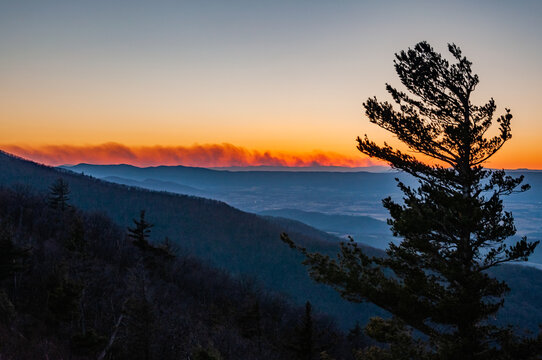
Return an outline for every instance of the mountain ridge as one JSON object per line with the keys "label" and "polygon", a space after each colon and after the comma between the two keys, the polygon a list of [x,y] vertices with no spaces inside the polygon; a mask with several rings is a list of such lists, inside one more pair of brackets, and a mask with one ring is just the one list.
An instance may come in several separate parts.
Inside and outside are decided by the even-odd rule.
{"label": "mountain ridge", "polygon": [[[132,219],[139,217],[139,210],[146,210],[148,221],[154,224],[153,233],[156,240],[168,238],[190,253],[210,263],[235,275],[244,274],[255,277],[270,289],[286,294],[299,304],[309,300],[318,308],[336,318],[343,327],[351,327],[356,318],[363,322],[370,316],[383,313],[372,305],[360,305],[350,304],[343,300],[331,289],[323,285],[313,283],[301,263],[302,258],[280,241],[279,234],[284,231],[294,235],[299,242],[316,251],[331,253],[336,252],[338,240],[329,242],[329,235],[314,229],[311,237],[295,232],[300,226],[293,221],[286,224],[266,221],[263,217],[236,209],[221,201],[185,195],[151,191],[107,182],[85,175],[76,174],[67,170],[60,170],[16,157],[0,154],[0,185],[9,186],[17,185],[30,187],[45,192],[51,184],[60,177],[69,182],[71,202],[85,210],[103,212],[121,226],[132,226]],[[381,253],[377,250],[365,247],[370,252]],[[320,232],[320,238],[313,237]]]}
{"label": "mountain ridge", "polygon": [[[104,212],[121,226],[132,226],[132,219],[137,218],[140,210],[145,209],[149,223],[154,223],[153,238],[159,241],[167,237],[192,254],[230,273],[254,277],[269,289],[286,294],[299,305],[309,299],[317,309],[334,317],[343,329],[351,328],[356,320],[363,324],[370,316],[384,316],[385,312],[370,304],[351,304],[341,299],[338,294],[328,287],[313,282],[309,277],[305,268],[299,263],[304,259],[279,240],[280,232],[285,231],[301,245],[324,254],[333,255],[337,253],[337,240],[331,241],[326,240],[327,234],[318,239],[314,237],[317,232],[308,236],[302,232],[296,222],[285,223],[275,219],[273,223],[260,216],[236,209],[223,202],[191,196],[152,191],[110,183],[91,177],[34,163],[30,161],[0,153],[0,186],[25,186],[46,192],[52,183],[60,177],[69,183],[71,191],[71,202],[85,210]],[[528,328],[534,331],[542,320],[542,310],[537,304],[542,303],[542,273],[538,270],[520,266],[500,266],[495,273],[499,278],[508,282],[512,290],[503,309],[498,315],[498,319],[522,328]],[[364,246],[365,251],[370,255],[381,256],[383,251]],[[522,305],[527,298],[529,303]]]}

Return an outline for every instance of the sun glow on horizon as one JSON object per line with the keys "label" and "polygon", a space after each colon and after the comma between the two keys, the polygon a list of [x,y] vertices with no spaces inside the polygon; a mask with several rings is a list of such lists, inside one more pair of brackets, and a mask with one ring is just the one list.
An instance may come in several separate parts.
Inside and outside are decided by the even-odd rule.
{"label": "sun glow on horizon", "polygon": [[333,152],[316,151],[300,153],[252,150],[226,143],[220,144],[207,144],[187,146],[128,146],[116,143],[105,143],[98,145],[83,146],[65,145],[53,145],[32,147],[13,145],[0,145],[0,149],[12,154],[47,165],[56,166],[60,165],[84,163],[105,165],[106,164],[128,164],[138,166],[179,165],[201,167],[225,167],[268,166],[291,167],[329,166],[352,167],[362,167],[385,164],[379,161],[370,159],[360,154],[356,156],[350,156]]}
{"label": "sun glow on horizon", "polygon": [[[459,45],[481,79],[472,101],[479,106],[494,96],[500,116],[506,107],[513,109],[512,139],[487,163],[487,167],[542,169],[542,120],[538,98],[542,92],[542,49],[540,39],[542,2],[531,0],[507,3],[458,1],[452,3],[415,1],[363,2],[254,2],[161,2],[126,6],[116,2],[47,2],[33,0],[0,3],[0,134],[0,148],[35,161],[51,164],[82,162],[152,164],[186,164],[196,166],[239,166],[259,164],[362,166],[379,162],[367,159],[356,150],[355,137],[367,134],[371,140],[405,150],[391,135],[365,119],[362,103],[371,96],[390,101],[384,83],[401,86],[393,67],[394,53],[425,39],[447,58],[447,42]],[[384,27],[383,20],[395,20]]]}
{"label": "sun glow on horizon", "polygon": [[[385,162],[375,159],[369,158],[355,149],[350,153],[317,150],[309,151],[291,151],[257,150],[225,143],[215,144],[196,144],[189,146],[165,146],[161,145],[147,146],[130,146],[113,142],[94,145],[45,145],[35,146],[8,144],[0,145],[0,150],[30,160],[50,166],[71,165],[82,163],[101,165],[124,164],[142,167],[163,165],[168,166],[174,166],[179,165],[197,167],[247,167],[252,166],[295,167],[332,166],[352,168],[374,166],[387,166]],[[487,162],[484,166],[491,168],[513,169],[524,168],[536,170],[542,168],[536,158],[523,157],[519,159],[512,154],[504,152],[496,155]],[[432,161],[426,157],[421,157],[417,154],[410,152],[414,156],[418,156],[421,161]],[[408,153],[408,149],[400,148]],[[391,144],[398,144],[395,140]]]}

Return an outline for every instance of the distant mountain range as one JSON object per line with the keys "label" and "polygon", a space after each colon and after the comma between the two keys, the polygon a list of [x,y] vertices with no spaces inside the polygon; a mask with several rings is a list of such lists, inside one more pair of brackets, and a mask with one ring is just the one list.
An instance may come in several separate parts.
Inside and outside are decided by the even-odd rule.
{"label": "distant mountain range", "polygon": [[239,171],[279,171],[302,172],[361,172],[359,171],[368,172],[393,172],[395,171],[388,166],[377,166],[355,167],[331,166],[317,166],[299,167],[277,166],[233,166],[229,167],[214,167],[208,168],[214,170]]}
{"label": "distant mountain range", "polygon": [[[372,246],[382,249],[386,247],[390,240],[390,232],[381,229],[375,236],[376,223],[369,225],[357,217],[370,217],[383,222],[389,217],[380,200],[388,196],[400,201],[402,195],[397,188],[395,178],[415,187],[418,183],[410,176],[397,172],[372,173],[364,171],[353,172],[291,171],[224,171],[178,166],[163,166],[142,168],[126,165],[99,165],[81,164],[65,168],[76,172],[83,173],[118,183],[152,189],[205,197],[220,200],[245,211],[287,217],[301,221],[319,229],[343,237],[350,234],[357,239],[362,239]],[[504,197],[506,209],[514,214],[519,236],[525,235],[532,239],[542,239],[542,171],[534,170],[510,170],[511,175],[525,175],[525,182],[530,184],[532,188],[525,193]],[[332,227],[322,222],[323,218],[316,218],[316,213],[335,216],[342,215],[347,217]],[[284,208],[313,213],[310,217],[304,216],[280,213]],[[542,246],[531,258],[532,262],[542,264]]]}
{"label": "distant mountain range", "polygon": [[[105,213],[122,227],[133,226],[132,219],[139,217],[140,210],[145,209],[148,219],[153,225],[153,239],[161,240],[167,237],[185,251],[233,274],[251,277],[265,285],[268,289],[288,295],[296,303],[303,304],[309,299],[319,311],[330,314],[345,328],[353,326],[356,320],[363,322],[375,314],[384,314],[381,310],[370,304],[351,304],[343,300],[330,288],[314,283],[301,263],[302,257],[280,241],[280,233],[287,232],[300,243],[316,251],[332,254],[336,253],[338,238],[293,220],[275,218],[271,219],[239,210],[219,201],[191,196],[145,190],[139,187],[120,185],[64,170],[41,165],[0,152],[0,185],[24,187],[47,193],[49,187],[56,179],[61,178],[68,182],[71,190],[70,201],[81,209]],[[202,173],[207,174],[213,170],[187,168],[197,177]],[[380,250],[364,247],[371,254],[381,254]],[[132,172],[138,168],[121,166]]]}
{"label": "distant mountain range", "polygon": [[[343,328],[351,327],[357,319],[363,323],[371,316],[385,314],[371,304],[351,304],[343,300],[331,289],[313,282],[301,264],[302,258],[279,240],[280,233],[286,231],[295,241],[312,250],[332,255],[336,253],[339,238],[294,220],[267,216],[274,215],[296,217],[330,230],[341,227],[351,214],[357,214],[355,220],[367,221],[368,229],[355,240],[362,243],[370,241],[370,231],[385,231],[382,221],[363,217],[373,214],[382,214],[380,198],[392,188],[396,197],[394,174],[358,172],[354,173],[313,172],[235,172],[183,167],[159,167],[143,169],[125,165],[107,166],[79,165],[72,169],[85,175],[37,164],[0,152],[0,185],[29,187],[41,191],[47,191],[51,183],[60,177],[69,183],[71,201],[80,208],[105,213],[122,227],[130,226],[141,210],[145,209],[149,221],[155,224],[152,230],[154,239],[168,238],[186,251],[216,266],[238,275],[253,277],[270,289],[287,294],[298,304],[310,300],[316,308],[333,316]],[[512,291],[499,315],[498,321],[535,329],[542,320],[542,272],[532,268],[517,266],[502,266],[496,270],[497,276],[510,284]],[[264,216],[247,213],[219,201],[161,191],[151,191],[140,188],[141,183],[159,188],[163,185],[188,191],[219,194],[263,212]],[[115,177],[131,181],[128,186],[104,181],[96,177]],[[365,252],[381,257],[384,252],[364,245]],[[312,211],[299,212],[303,207]]]}
{"label": "distant mountain range", "polygon": [[[140,168],[128,165],[101,165],[79,164],[65,169],[94,176],[99,178],[114,177],[116,182],[128,184],[132,181],[146,182],[150,179],[169,182],[198,189],[203,196],[224,201],[233,206],[246,211],[255,212],[285,208],[295,208],[319,212],[328,213],[334,208],[336,213],[373,216],[383,220],[387,215],[381,206],[381,194],[399,194],[395,185],[394,177],[399,174],[359,172],[334,172],[254,171],[224,171],[178,166],[163,166]],[[167,191],[176,191],[171,188]]]}
{"label": "distant mountain range", "polygon": [[184,194],[189,195],[200,196],[202,197],[208,195],[204,191],[190,186],[179,184],[175,182],[167,181],[163,181],[155,179],[146,179],[142,181],[128,179],[115,176],[107,176],[102,178],[102,180],[119,184],[159,191],[167,191],[173,193]]}

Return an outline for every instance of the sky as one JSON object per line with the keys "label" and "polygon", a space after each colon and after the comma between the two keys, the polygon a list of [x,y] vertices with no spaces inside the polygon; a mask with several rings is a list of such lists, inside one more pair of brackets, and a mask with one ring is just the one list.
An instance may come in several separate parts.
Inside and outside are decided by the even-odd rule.
{"label": "sky", "polygon": [[489,167],[542,169],[542,117],[539,104],[542,91],[542,1],[508,1],[277,1],[24,1],[0,0],[0,149],[52,165],[80,162],[185,165],[199,166],[280,165],[299,166],[322,165],[361,166],[379,164],[357,152],[355,138],[365,134],[379,143],[386,142],[401,147],[391,134],[368,122],[361,104],[369,97],[390,100],[384,88],[386,82],[402,88],[393,68],[394,53],[426,40],[444,54],[450,41],[459,45],[481,79],[473,99],[481,104],[493,96],[501,114],[508,107],[514,116],[512,127],[513,137],[489,163]]}

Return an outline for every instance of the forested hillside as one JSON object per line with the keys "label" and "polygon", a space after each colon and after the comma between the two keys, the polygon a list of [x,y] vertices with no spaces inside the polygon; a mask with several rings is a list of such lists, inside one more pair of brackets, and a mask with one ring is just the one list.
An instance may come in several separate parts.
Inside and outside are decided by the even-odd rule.
{"label": "forested hillside", "polygon": [[[326,353],[335,357],[350,358],[353,350],[364,345],[361,334],[347,338],[335,327],[330,319],[318,315],[318,308],[294,306],[284,297],[268,292],[248,277],[241,276],[233,278],[223,271],[215,269],[188,255],[178,251],[170,242],[150,243],[153,228],[144,219],[127,230],[118,226],[101,213],[81,211],[70,205],[65,192],[35,195],[22,186],[15,189],[0,188],[0,358],[17,360],[32,359],[202,359],[298,359],[308,354]],[[140,224],[149,225],[150,233],[141,228]]]}
{"label": "forested hillside", "polygon": [[[308,299],[316,309],[332,316],[340,327],[346,330],[352,328],[357,320],[363,323],[371,316],[385,314],[380,310],[369,304],[351,304],[343,300],[330,288],[316,284],[311,280],[301,262],[303,258],[289,249],[278,237],[284,230],[299,243],[315,251],[331,254],[337,253],[337,238],[294,221],[287,221],[283,219],[262,217],[235,209],[222,202],[200,198],[146,190],[114,184],[89,177],[40,165],[1,153],[0,158],[0,184],[4,186],[25,186],[42,193],[49,191],[49,186],[60,177],[68,183],[71,191],[70,200],[72,204],[86,211],[99,212],[106,215],[122,228],[132,226],[132,219],[137,218],[141,210],[146,210],[146,219],[153,224],[151,240],[158,243],[167,238],[185,253],[194,256],[237,276],[241,275],[253,277],[266,288],[284,294],[301,307]],[[542,273],[538,270],[521,266],[504,266],[497,269],[498,277],[506,281],[512,289],[505,301],[505,305],[495,321],[511,324],[536,331],[542,320],[542,310],[539,305],[542,301]],[[384,253],[369,247],[363,247],[368,254],[380,255]]]}
{"label": "forested hillside", "polygon": [[[0,185],[10,186],[17,184],[30,187],[38,191],[48,191],[50,185],[60,177],[70,185],[72,203],[83,210],[100,211],[122,226],[129,226],[134,218],[138,217],[141,210],[145,210],[148,221],[154,224],[152,237],[156,241],[162,241],[167,237],[179,247],[188,253],[206,261],[235,275],[246,275],[254,277],[266,287],[285,294],[298,304],[303,305],[308,299],[316,308],[333,316],[344,329],[352,328],[356,321],[365,322],[370,316],[383,313],[370,304],[351,304],[342,299],[331,289],[323,285],[315,284],[309,277],[303,265],[301,256],[291,251],[280,239],[280,233],[286,231],[314,250],[332,254],[336,253],[338,238],[296,222],[277,219],[270,221],[260,216],[240,211],[222,202],[197,197],[150,191],[106,182],[91,177],[40,165],[1,152],[0,157]],[[366,247],[367,252],[379,254],[378,250]]]}

